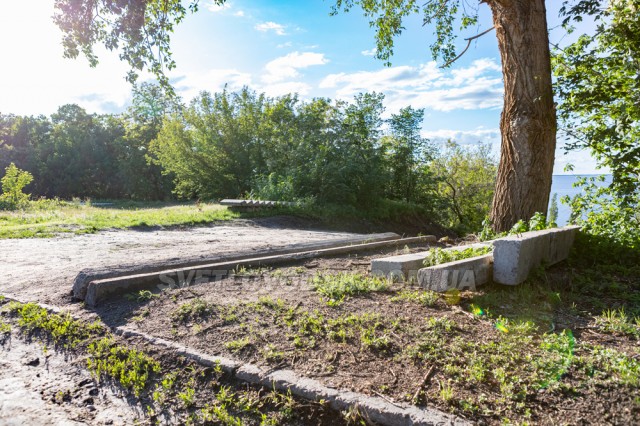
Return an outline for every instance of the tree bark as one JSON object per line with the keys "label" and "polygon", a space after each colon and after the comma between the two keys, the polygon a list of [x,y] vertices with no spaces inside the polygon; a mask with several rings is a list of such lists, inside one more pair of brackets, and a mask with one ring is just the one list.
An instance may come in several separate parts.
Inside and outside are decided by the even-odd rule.
{"label": "tree bark", "polygon": [[504,107],[501,116],[501,154],[493,202],[490,214],[494,230],[498,232],[508,231],[519,219],[528,220],[536,211],[546,214],[551,186],[556,144],[556,119],[552,88],[550,56],[545,4],[544,0],[486,0],[492,11],[501,56],[504,85]]}

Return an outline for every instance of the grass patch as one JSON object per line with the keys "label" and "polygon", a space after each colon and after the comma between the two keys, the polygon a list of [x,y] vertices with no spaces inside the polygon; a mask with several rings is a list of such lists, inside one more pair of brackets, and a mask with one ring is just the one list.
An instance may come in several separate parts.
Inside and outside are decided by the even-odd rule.
{"label": "grass patch", "polygon": [[231,211],[224,206],[213,204],[142,202],[120,202],[108,206],[98,207],[88,204],[63,202],[51,203],[41,208],[32,208],[21,211],[0,211],[0,238],[21,238],[50,237],[60,233],[86,234],[108,229],[119,229],[141,227],[168,226],[194,226],[219,221],[235,219],[246,215]]}
{"label": "grass patch", "polygon": [[633,321],[628,316],[623,308],[617,309],[608,309],[603,311],[601,315],[595,318],[595,323],[602,331],[613,334],[625,335],[637,338],[640,338],[640,317],[636,317]]}
{"label": "grass patch", "polygon": [[17,302],[11,302],[7,307],[8,312],[18,316],[18,325],[29,333],[39,332],[41,331],[47,334],[51,339],[55,345],[61,345],[66,348],[71,349],[76,347],[91,337],[104,331],[102,326],[97,323],[87,324],[74,320],[70,314],[53,314],[33,303],[22,304]]}
{"label": "grass patch", "polygon": [[137,350],[122,346],[116,344],[114,340],[110,337],[105,337],[93,343],[88,346],[87,351],[90,356],[87,360],[87,364],[88,368],[97,379],[105,378],[117,381],[123,388],[132,390],[136,396],[140,396],[141,392],[147,387],[151,375],[159,373],[161,369],[159,363],[144,353]]}
{"label": "grass patch", "polygon": [[311,282],[312,288],[324,298],[326,303],[330,306],[337,306],[344,302],[346,297],[374,292],[383,292],[388,290],[389,286],[388,282],[385,278],[365,276],[361,274],[343,273],[334,275],[328,274],[319,274],[312,278]]}
{"label": "grass patch", "polygon": [[393,296],[390,300],[394,302],[406,301],[429,307],[434,305],[438,301],[440,297],[438,293],[432,291],[414,290],[416,291],[405,290],[401,290],[397,296]]}
{"label": "grass patch", "polygon": [[193,301],[182,304],[177,309],[173,311],[172,316],[175,321],[185,322],[191,320],[202,319],[214,314],[214,305],[206,301],[196,297]]}

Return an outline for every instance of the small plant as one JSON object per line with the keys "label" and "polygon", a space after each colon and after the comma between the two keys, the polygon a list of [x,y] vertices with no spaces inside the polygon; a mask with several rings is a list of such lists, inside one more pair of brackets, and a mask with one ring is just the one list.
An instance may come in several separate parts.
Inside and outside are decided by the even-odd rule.
{"label": "small plant", "polygon": [[190,407],[194,404],[195,400],[195,378],[191,377],[183,391],[178,393],[178,397],[182,402],[185,407]]}
{"label": "small plant", "polygon": [[149,301],[156,297],[160,297],[156,294],[155,294],[148,290],[142,290],[136,293],[129,293],[124,296],[129,300],[134,301],[140,303],[144,302]]}
{"label": "small plant", "polygon": [[246,338],[243,339],[235,340],[227,342],[224,343],[225,348],[235,353],[240,351],[251,344],[251,343],[250,339]]}
{"label": "small plant", "polygon": [[448,403],[452,400],[454,396],[454,392],[452,387],[449,382],[440,381],[439,384],[440,390],[439,394],[440,398],[443,402]]}
{"label": "small plant", "polygon": [[119,382],[124,388],[132,389],[135,395],[139,396],[146,386],[151,375],[160,371],[160,364],[152,358],[142,352],[122,346],[116,344],[114,340],[110,337],[106,337],[98,341],[90,344],[87,349],[90,356],[87,360],[87,364],[89,369],[96,378],[106,377],[112,380]]}
{"label": "small plant", "polygon": [[423,263],[425,267],[428,267],[450,262],[476,257],[491,253],[493,249],[490,245],[483,247],[471,247],[459,250],[445,250],[437,248],[429,250],[428,254]]}
{"label": "small plant", "polygon": [[192,301],[183,304],[172,313],[174,320],[183,322],[212,315],[214,312],[214,305],[206,301],[199,298],[197,298]]}
{"label": "small plant", "polygon": [[340,304],[344,301],[345,297],[360,294],[372,292],[382,292],[388,290],[388,283],[386,279],[378,277],[370,277],[359,274],[342,273],[335,275],[316,275],[311,282],[312,288],[326,299],[326,303],[330,306],[335,306]]}
{"label": "small plant", "polygon": [[640,317],[635,317],[635,324],[631,322],[631,320],[627,315],[623,307],[617,310],[604,310],[601,315],[595,318],[596,325],[602,330],[606,332],[617,334],[627,335],[636,337],[640,337]]}
{"label": "small plant", "polygon": [[393,297],[390,299],[392,302],[407,301],[419,304],[425,306],[433,306],[439,299],[438,293],[431,291],[426,291],[418,290],[414,291],[402,290],[398,295]]}

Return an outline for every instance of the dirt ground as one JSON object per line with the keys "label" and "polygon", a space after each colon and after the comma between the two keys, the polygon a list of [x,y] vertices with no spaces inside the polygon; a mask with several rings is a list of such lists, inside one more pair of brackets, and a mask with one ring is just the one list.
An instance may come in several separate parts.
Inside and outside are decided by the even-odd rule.
{"label": "dirt ground", "polygon": [[84,359],[71,354],[54,351],[35,341],[29,343],[18,337],[14,337],[4,341],[0,348],[0,425],[20,426],[25,425],[100,425],[120,425],[131,424],[141,417],[142,407],[133,400],[129,400],[118,394],[114,388],[96,385],[89,373],[84,367]]}
{"label": "dirt ground", "polygon": [[255,220],[237,220],[201,227],[180,229],[122,230],[75,236],[63,235],[55,238],[37,239],[18,239],[0,240],[0,293],[29,301],[58,305],[68,304],[70,291],[74,279],[79,271],[86,268],[126,267],[161,262],[192,261],[213,256],[235,253],[248,253],[280,248],[294,244],[343,239],[357,234],[300,228],[301,224],[296,219],[277,217]]}
{"label": "dirt ground", "polygon": [[[69,293],[74,276],[81,268],[139,264],[160,259],[187,259],[278,247],[301,242],[344,238],[349,234],[297,229],[282,219],[265,219],[180,231],[125,231],[59,239],[0,241],[1,270],[6,279],[0,286],[0,293],[59,306],[90,319],[98,318],[109,327],[125,326],[179,343],[208,354],[224,356],[276,370],[288,369],[332,387],[365,393],[395,403],[408,403],[441,409],[480,424],[635,424],[640,416],[640,323],[602,323],[601,309],[618,307],[631,295],[629,309],[640,299],[640,272],[637,267],[611,268],[603,280],[610,279],[617,284],[603,292],[600,285],[565,263],[535,273],[530,283],[516,287],[486,286],[475,292],[440,294],[428,293],[404,283],[387,283],[385,289],[351,295],[341,301],[324,298],[314,288],[314,278],[339,274],[367,276],[372,258],[428,249],[422,245],[301,261],[272,268],[242,270],[223,280],[149,294],[112,298],[91,311],[71,299]],[[0,399],[13,401],[17,395],[25,395],[28,411],[48,410],[46,391],[38,402],[38,392],[49,385],[30,387],[24,382],[31,368],[27,352],[17,352],[5,363],[11,372],[1,377],[15,396],[0,393]],[[51,408],[51,415],[66,420],[83,419],[87,407],[68,409]],[[79,381],[78,373],[62,369],[60,373]],[[128,412],[122,407],[115,415],[126,416]]]}

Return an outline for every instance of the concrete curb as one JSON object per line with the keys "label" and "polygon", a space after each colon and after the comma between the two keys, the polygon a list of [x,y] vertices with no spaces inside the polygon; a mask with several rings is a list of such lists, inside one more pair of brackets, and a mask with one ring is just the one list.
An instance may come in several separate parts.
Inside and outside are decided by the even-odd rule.
{"label": "concrete curb", "polygon": [[492,280],[493,270],[493,254],[487,254],[424,268],[418,271],[418,285],[428,290],[439,292],[445,292],[452,289],[475,291],[477,286],[485,284]]}
{"label": "concrete curb", "polygon": [[542,264],[552,265],[561,261],[568,257],[576,235],[580,227],[576,226],[568,226],[560,228],[553,228],[540,231],[533,231],[501,238],[494,241],[494,257],[493,278],[495,282],[505,285],[518,285],[527,279],[531,271]]}
{"label": "concrete curb", "polygon": [[[294,395],[304,399],[316,401],[324,400],[335,410],[342,411],[354,407],[367,419],[380,425],[399,426],[442,426],[447,425],[462,426],[473,425],[469,421],[433,408],[423,408],[403,403],[394,404],[378,397],[373,397],[359,393],[327,387],[316,380],[299,376],[292,370],[280,370],[270,371],[252,364],[245,364],[228,358],[204,354],[180,344],[133,330],[124,326],[112,328],[112,332],[124,338],[136,337],[146,341],[151,345],[173,350],[178,354],[205,366],[212,367],[217,366],[237,380],[267,387],[280,391],[289,391]],[[58,307],[37,303],[41,307],[53,313],[59,314],[65,312]],[[6,300],[22,303],[28,303],[6,295]],[[75,320],[85,320],[72,315]]]}
{"label": "concrete curb", "polygon": [[221,262],[217,263],[196,265],[186,268],[166,270],[152,273],[123,276],[112,278],[96,280],[88,282],[84,299],[87,306],[95,306],[102,300],[112,294],[137,291],[156,288],[160,285],[168,288],[172,286],[186,286],[207,282],[228,276],[230,272],[240,267],[255,267],[273,265],[325,256],[334,255],[414,243],[430,243],[435,241],[435,236],[424,236],[343,246],[307,251]]}
{"label": "concrete curb", "polygon": [[[371,272],[373,275],[384,276],[391,279],[397,279],[404,280],[408,282],[414,282],[418,280],[418,271],[423,268],[423,263],[428,254],[428,251],[396,256],[391,256],[373,260],[371,264]],[[490,246],[491,242],[476,243],[445,248],[442,250],[463,250],[469,248],[474,248]]]}
{"label": "concrete curb", "polygon": [[123,267],[114,266],[98,269],[89,269],[81,270],[77,275],[73,284],[73,293],[75,298],[79,300],[85,300],[88,284],[92,281],[128,276],[156,273],[167,270],[185,268],[221,262],[228,262],[266,256],[275,256],[305,251],[318,250],[370,242],[390,241],[401,237],[395,233],[389,232],[387,233],[371,234],[364,237],[356,237],[330,241],[295,244],[283,248],[242,255],[234,254],[227,256],[212,256],[189,260],[169,261],[158,262],[145,265],[139,265]]}

